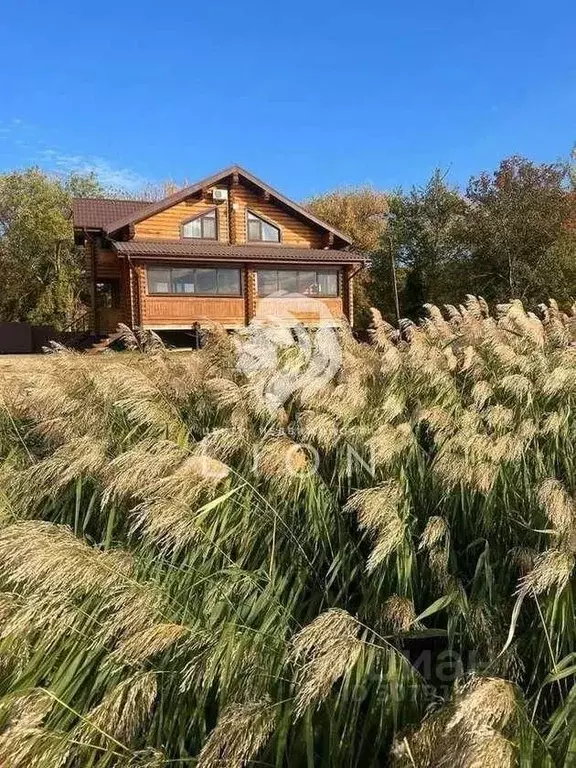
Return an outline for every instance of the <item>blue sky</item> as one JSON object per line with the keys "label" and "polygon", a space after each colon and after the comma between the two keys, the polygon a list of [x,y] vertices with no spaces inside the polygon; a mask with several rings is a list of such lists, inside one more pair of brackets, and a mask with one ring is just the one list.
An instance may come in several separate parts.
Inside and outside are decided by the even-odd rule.
{"label": "blue sky", "polygon": [[370,183],[385,189],[423,183],[436,166],[449,170],[452,182],[463,184],[471,174],[494,168],[502,157],[518,152],[541,162],[567,157],[576,138],[576,45],[573,1],[483,0],[390,2],[359,0],[352,2],[231,2],[157,2],[122,0],[32,2],[21,0],[3,5],[0,33],[0,170],[36,164],[58,171],[95,169],[105,182],[135,190],[145,182],[196,180],[236,161],[297,200],[340,185]]}

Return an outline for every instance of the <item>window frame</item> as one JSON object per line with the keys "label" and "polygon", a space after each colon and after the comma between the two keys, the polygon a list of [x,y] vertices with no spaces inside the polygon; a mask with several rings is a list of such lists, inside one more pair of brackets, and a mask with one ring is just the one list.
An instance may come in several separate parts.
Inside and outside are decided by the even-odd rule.
{"label": "window frame", "polygon": [[[246,236],[246,242],[253,244],[257,243],[267,245],[278,245],[282,244],[283,236],[282,229],[279,224],[257,212],[249,208],[246,208],[245,216]],[[259,239],[251,239],[249,232],[249,218],[250,214],[260,221],[260,232],[262,232],[262,228],[261,224],[264,223],[274,228],[278,231],[278,240],[276,241],[265,240],[261,238]]]}
{"label": "window frame", "polygon": [[[191,217],[180,223],[180,238],[186,240],[205,241],[214,242],[219,240],[219,230],[218,207],[214,206]],[[201,225],[202,236],[198,237],[184,235],[184,227],[192,222],[205,217],[212,213],[214,214],[215,228],[215,237],[204,237],[204,227],[202,223]]]}
{"label": "window frame", "polygon": [[[146,265],[146,294],[150,297],[181,298],[244,298],[243,272],[242,268],[236,265],[220,264],[199,264],[195,263],[195,265],[171,263],[166,265]],[[239,293],[200,293],[195,291],[190,293],[182,292],[155,292],[151,291],[150,280],[150,271],[154,269],[160,269],[172,271],[178,269],[188,269],[192,270],[203,269],[211,269],[216,271],[216,283],[218,286],[218,271],[223,270],[232,270],[237,272],[239,277]],[[170,274],[170,285],[173,286],[173,281],[172,274]]]}
{"label": "window frame", "polygon": [[[278,267],[272,266],[268,267],[258,267],[255,269],[257,298],[261,299],[270,297],[274,294],[261,294],[260,289],[258,276],[259,272],[276,272],[277,276],[276,280],[278,286],[278,274],[282,272],[295,272],[297,276],[296,279],[298,284],[299,272],[316,272],[316,283],[318,283],[318,274],[323,273],[336,274],[336,294],[320,294],[320,293],[309,295],[299,293],[296,295],[303,295],[310,298],[342,298],[342,286],[341,279],[342,269],[338,267],[331,268],[327,267],[291,267],[287,265],[282,265],[282,267]],[[273,297],[279,299],[290,298],[294,298],[294,293],[289,293],[282,295]]]}

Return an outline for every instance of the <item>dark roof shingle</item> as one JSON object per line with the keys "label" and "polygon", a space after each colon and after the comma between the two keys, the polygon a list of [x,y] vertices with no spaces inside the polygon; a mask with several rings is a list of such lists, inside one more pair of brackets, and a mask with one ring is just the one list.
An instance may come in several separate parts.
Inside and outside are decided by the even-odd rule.
{"label": "dark roof shingle", "polygon": [[294,262],[328,262],[344,264],[364,262],[366,256],[352,251],[323,249],[314,249],[298,247],[286,247],[270,245],[227,245],[191,242],[187,240],[170,241],[130,240],[128,241],[116,242],[112,245],[120,255],[124,255],[143,258],[192,258],[210,260],[254,262],[255,261]]}
{"label": "dark roof shingle", "polygon": [[77,228],[102,229],[112,222],[124,216],[128,216],[152,204],[148,201],[94,198],[74,198],[72,204],[73,225]]}

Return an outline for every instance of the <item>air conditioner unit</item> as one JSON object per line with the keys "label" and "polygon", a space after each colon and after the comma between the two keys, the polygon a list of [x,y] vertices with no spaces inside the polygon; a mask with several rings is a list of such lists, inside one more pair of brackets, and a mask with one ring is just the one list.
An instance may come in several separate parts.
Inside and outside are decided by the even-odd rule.
{"label": "air conditioner unit", "polygon": [[228,200],[228,190],[223,188],[213,188],[212,192],[213,200],[216,201],[224,201]]}

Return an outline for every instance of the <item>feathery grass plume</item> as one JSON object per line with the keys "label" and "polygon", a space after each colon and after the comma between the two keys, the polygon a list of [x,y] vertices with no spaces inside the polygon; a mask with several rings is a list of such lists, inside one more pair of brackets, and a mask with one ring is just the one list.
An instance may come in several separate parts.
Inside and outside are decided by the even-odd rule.
{"label": "feathery grass plume", "polygon": [[340,431],[336,420],[333,415],[325,413],[321,413],[311,410],[304,410],[299,414],[297,423],[299,435],[303,442],[311,442],[320,447],[324,450],[328,451],[335,447],[339,439]]}
{"label": "feathery grass plume", "polygon": [[15,593],[0,593],[0,633],[4,625],[16,611],[20,607],[21,603],[18,597]]}
{"label": "feathery grass plume", "polygon": [[535,435],[536,429],[534,422],[531,420],[524,420],[515,431],[508,432],[498,436],[494,441],[492,458],[497,462],[505,462],[509,463],[519,461],[525,454],[529,444]]}
{"label": "feathery grass plume", "polygon": [[255,468],[264,478],[282,480],[295,479],[310,471],[311,465],[304,447],[286,437],[281,437],[266,439],[258,444],[255,448]]}
{"label": "feathery grass plume", "polygon": [[131,513],[132,524],[130,529],[134,533],[141,533],[145,539],[156,546],[163,552],[170,550],[183,550],[199,542],[202,538],[202,531],[199,525],[194,511],[191,507],[193,500],[185,500],[165,498],[158,498],[143,502],[135,507]]}
{"label": "feathery grass plume", "polygon": [[537,595],[547,592],[553,589],[559,593],[566,587],[574,569],[574,555],[569,551],[558,549],[548,549],[537,556],[532,570],[521,579],[518,590],[519,594],[526,594],[532,592]]}
{"label": "feathery grass plume", "polygon": [[466,768],[516,768],[518,752],[517,746],[503,735],[501,731],[488,727],[482,727],[477,730],[467,741],[458,756],[459,764]]}
{"label": "feathery grass plume", "polygon": [[454,330],[450,323],[445,320],[440,309],[435,305],[428,303],[422,306],[426,311],[428,316],[423,326],[431,337],[444,342],[453,340],[455,337]]}
{"label": "feathery grass plume", "polygon": [[55,701],[45,690],[33,689],[30,693],[8,696],[0,705],[0,717],[7,720],[6,725],[0,733],[0,759],[6,768],[43,768],[47,766],[57,768],[64,765],[69,753],[66,735],[44,729],[42,725],[53,708]]}
{"label": "feathery grass plume", "polygon": [[187,433],[187,429],[175,405],[165,400],[161,401],[156,399],[144,398],[136,394],[116,400],[115,405],[132,423],[136,427],[142,428],[146,436],[169,439],[174,441],[183,440]]}
{"label": "feathery grass plume", "polygon": [[394,633],[401,632],[405,632],[411,629],[421,629],[423,625],[416,621],[416,613],[413,602],[409,598],[394,594],[389,597],[384,603],[382,610],[382,615],[383,623],[386,629]]}
{"label": "feathery grass plume", "polygon": [[505,314],[500,318],[500,326],[506,330],[518,331],[524,338],[537,347],[543,347],[545,340],[545,335],[544,328],[540,320],[531,311],[527,314],[520,300],[514,300],[508,305],[501,305],[505,310]]}
{"label": "feathery grass plume", "polygon": [[120,454],[109,463],[104,473],[106,487],[102,502],[104,506],[113,500],[131,496],[138,497],[146,493],[146,489],[178,467],[186,456],[185,450],[178,444],[168,440],[147,439],[141,441],[133,448]]}
{"label": "feathery grass plume", "polygon": [[61,446],[48,457],[34,465],[22,475],[20,482],[25,484],[32,492],[32,498],[39,494],[55,495],[58,491],[79,476],[98,476],[108,460],[107,449],[107,442],[93,438],[90,434],[83,437],[73,439]]}
{"label": "feathery grass plume", "polygon": [[140,351],[140,345],[139,340],[134,332],[124,323],[118,323],[117,331],[120,335],[118,340],[127,351]]}
{"label": "feathery grass plume", "polygon": [[489,316],[490,312],[488,304],[482,296],[476,296],[468,293],[465,298],[465,307],[469,314],[477,320],[483,320]]}
{"label": "feathery grass plume", "polygon": [[371,320],[370,335],[373,343],[378,349],[387,350],[394,346],[393,342],[398,338],[398,332],[394,327],[384,320],[379,310],[373,307],[370,308]]}
{"label": "feathery grass plume", "polygon": [[3,719],[7,717],[9,727],[16,725],[16,724],[25,728],[40,726],[48,715],[52,710],[55,702],[54,698],[44,690],[38,688],[23,694],[19,693],[6,697],[0,704],[0,716]]}
{"label": "feathery grass plume", "polygon": [[230,468],[222,462],[204,454],[188,456],[171,474],[161,478],[150,484],[146,489],[146,493],[150,501],[164,500],[176,501],[184,503],[194,503],[206,492],[211,492],[227,478],[230,472]]}
{"label": "feathery grass plume", "polygon": [[560,395],[567,395],[576,391],[576,371],[566,366],[561,365],[554,368],[547,376],[542,385],[542,392],[546,397],[550,397]]}
{"label": "feathery grass plume", "polygon": [[569,417],[565,410],[559,410],[557,411],[553,411],[543,417],[542,426],[541,424],[540,434],[555,437],[557,437],[569,421]]}
{"label": "feathery grass plume", "polygon": [[402,366],[403,361],[400,352],[396,346],[390,346],[382,353],[381,373],[387,376],[391,376],[399,372]]}
{"label": "feathery grass plume", "polygon": [[451,372],[455,371],[458,366],[458,359],[452,350],[451,346],[445,346],[442,351],[447,363],[448,368]]}
{"label": "feathery grass plume", "polygon": [[250,446],[250,433],[247,427],[243,430],[233,426],[231,427],[222,427],[214,429],[204,436],[194,449],[198,455],[206,455],[216,459],[226,464],[237,457],[247,453]]}
{"label": "feathery grass plume", "polygon": [[460,372],[471,372],[472,376],[479,377],[483,370],[483,365],[482,360],[472,345],[468,345],[464,349],[460,357]]}
{"label": "feathery grass plume", "polygon": [[15,726],[0,734],[0,756],[3,768],[56,768],[63,768],[70,760],[72,749],[66,733],[51,730],[43,728],[28,728]]}
{"label": "feathery grass plume", "polygon": [[471,397],[472,395],[472,400],[475,406],[479,410],[483,408],[487,401],[494,397],[494,392],[492,387],[487,380],[481,380],[476,382],[472,390]]}
{"label": "feathery grass plume", "polygon": [[378,410],[378,417],[388,422],[391,422],[398,417],[403,414],[406,407],[406,403],[404,395],[399,391],[397,392],[392,392],[386,396]]}
{"label": "feathery grass plume", "polygon": [[421,536],[418,548],[419,552],[426,551],[428,562],[433,577],[440,586],[448,588],[450,584],[450,578],[448,569],[450,550],[450,530],[447,521],[442,516],[431,516],[428,520]]}
{"label": "feathery grass plume", "polygon": [[421,410],[418,416],[418,420],[427,424],[434,433],[434,438],[437,443],[441,443],[451,435],[458,427],[458,420],[456,416],[444,408],[438,406],[434,406]]}
{"label": "feathery grass plume", "polygon": [[439,546],[444,546],[449,539],[450,533],[449,527],[446,519],[440,516],[431,516],[428,520],[421,536],[418,549],[419,551],[426,550],[430,550]]}
{"label": "feathery grass plume", "polygon": [[198,757],[197,768],[241,768],[254,761],[261,749],[267,742],[276,724],[277,710],[268,698],[263,700],[229,705],[222,713]]}
{"label": "feathery grass plume", "polygon": [[483,413],[483,417],[488,427],[492,430],[497,431],[506,430],[511,427],[514,421],[514,411],[498,403],[485,410]]}
{"label": "feathery grass plume", "polygon": [[504,342],[500,336],[494,334],[486,336],[483,345],[496,368],[512,372],[520,366],[520,357],[510,344]]}
{"label": "feathery grass plume", "polygon": [[167,623],[155,624],[124,638],[109,657],[111,663],[121,665],[125,664],[131,666],[139,665],[148,660],[163,653],[175,645],[189,633],[189,629],[181,624]]}
{"label": "feathery grass plume", "polygon": [[538,501],[544,509],[547,517],[551,525],[554,529],[559,539],[565,539],[572,534],[576,526],[576,503],[567,493],[562,484],[555,478],[548,478],[541,483],[538,492]]}
{"label": "feathery grass plume", "polygon": [[412,429],[409,423],[405,422],[395,426],[388,424],[384,424],[377,428],[374,433],[367,442],[367,446],[370,452],[375,465],[385,467],[390,465],[394,459],[412,447],[415,443]]}
{"label": "feathery grass plume", "polygon": [[519,374],[510,374],[499,379],[499,387],[506,393],[521,401],[527,398],[527,396],[531,394],[533,387],[532,383],[526,376]]}
{"label": "feathery grass plume", "polygon": [[549,306],[542,304],[538,306],[544,317],[543,323],[548,342],[556,347],[563,348],[570,342],[570,334],[568,326],[563,317],[555,301],[550,300]]}
{"label": "feathery grass plume", "polygon": [[157,695],[157,687],[156,672],[139,672],[119,683],[103,697],[101,701],[86,714],[84,720],[76,731],[76,738],[80,741],[86,740],[90,743],[106,747],[114,746],[112,739],[128,747],[138,734],[144,732],[149,722]]}
{"label": "feathery grass plume", "polygon": [[19,603],[18,609],[14,612],[2,628],[0,639],[8,641],[6,646],[0,654],[0,663],[3,667],[7,667],[9,661],[18,662],[13,658],[12,649],[12,641],[21,643],[25,646],[33,643],[41,635],[45,635],[47,641],[54,647],[83,620],[77,608],[71,601],[66,593],[61,592],[52,595],[40,596],[34,594]]}
{"label": "feathery grass plume", "polygon": [[296,681],[296,693],[295,718],[301,717],[310,705],[321,703],[329,694],[335,682],[352,669],[357,661],[363,646],[362,642],[359,638],[359,624],[346,610],[333,608],[320,615],[295,635],[292,641],[291,660],[300,666],[297,672]]}
{"label": "feathery grass plume", "polygon": [[372,571],[398,549],[404,540],[405,530],[405,523],[402,516],[402,508],[405,502],[404,492],[397,481],[391,480],[378,486],[359,490],[348,499],[343,511],[356,514],[360,528],[368,531],[373,541],[373,548],[367,562],[367,571]]}
{"label": "feathery grass plume", "polygon": [[516,689],[513,683],[505,679],[492,677],[474,677],[462,687],[458,694],[457,705],[454,713],[447,724],[447,731],[453,730],[457,727],[464,727],[466,731],[473,732],[483,727],[503,728],[516,718],[518,714],[518,702]]}
{"label": "feathery grass plume", "polygon": [[140,582],[129,582],[124,588],[108,595],[104,595],[104,601],[100,607],[104,614],[97,635],[97,640],[104,645],[121,642],[128,636],[144,632],[151,627],[166,620],[165,616],[168,612],[166,605],[168,601],[166,594],[152,583]]}
{"label": "feathery grass plume", "polygon": [[486,332],[486,327],[489,321],[485,318],[478,317],[476,312],[470,311],[468,307],[461,307],[456,325],[458,334],[461,336],[462,342],[467,344],[474,348],[481,344]]}
{"label": "feathery grass plume", "polygon": [[225,378],[220,377],[210,379],[205,382],[203,387],[209,399],[218,407],[227,408],[232,407],[241,402],[243,398],[242,389],[234,382]]}
{"label": "feathery grass plume", "polygon": [[392,746],[390,758],[393,768],[432,768],[432,766],[442,765],[442,761],[444,757],[442,746],[445,735],[445,728],[449,715],[447,706],[425,717],[419,726],[410,732],[397,736]]}
{"label": "feathery grass plume", "polygon": [[123,323],[119,323],[116,330],[119,334],[118,342],[128,351],[135,351],[147,354],[155,354],[164,352],[166,348],[163,341],[157,333],[150,329],[135,327],[133,330]]}
{"label": "feathery grass plume", "polygon": [[35,593],[48,595],[59,593],[65,584],[70,593],[112,592],[125,585],[127,574],[116,557],[111,561],[107,553],[93,549],[81,540],[75,537],[69,528],[37,521],[18,522],[0,530],[0,575],[7,585],[25,594]]}
{"label": "feathery grass plume", "polygon": [[396,739],[392,753],[392,767],[397,768],[460,768],[516,768],[517,747],[504,736],[501,731],[483,725],[474,732],[459,733],[446,730],[446,720],[448,708],[446,707],[423,721],[419,729],[407,736]]}
{"label": "feathery grass plume", "polygon": [[472,467],[472,471],[469,480],[471,487],[486,495],[491,492],[500,473],[500,467],[498,463],[489,460],[487,461],[479,461]]}

